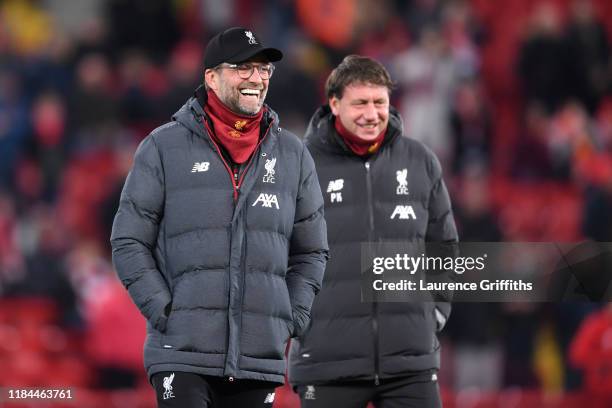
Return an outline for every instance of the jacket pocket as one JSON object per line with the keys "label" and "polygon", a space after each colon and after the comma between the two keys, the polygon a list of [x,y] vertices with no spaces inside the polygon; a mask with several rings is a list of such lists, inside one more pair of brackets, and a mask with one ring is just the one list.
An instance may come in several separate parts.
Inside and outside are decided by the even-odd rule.
{"label": "jacket pocket", "polygon": [[178,322],[175,321],[177,317],[174,310],[170,310],[167,318],[166,331],[160,334],[159,342],[161,348],[170,350],[189,351],[193,349],[192,345],[189,344],[189,338],[188,334],[182,333],[175,327]]}
{"label": "jacket pocket", "polygon": [[174,311],[171,310],[168,317],[166,332],[160,334],[160,346],[164,349],[182,351],[189,351],[193,350],[193,346],[190,342],[190,336],[186,333],[182,333],[175,327],[178,322],[175,321],[177,317]]}

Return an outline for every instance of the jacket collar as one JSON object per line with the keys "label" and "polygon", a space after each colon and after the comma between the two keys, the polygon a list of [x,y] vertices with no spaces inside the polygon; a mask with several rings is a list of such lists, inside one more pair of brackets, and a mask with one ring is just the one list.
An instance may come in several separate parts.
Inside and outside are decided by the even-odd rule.
{"label": "jacket collar", "polygon": [[[193,96],[172,116],[172,120],[182,124],[197,135],[203,138],[213,145],[212,141],[205,130],[206,129],[205,122],[212,128],[210,120],[204,111],[203,106],[205,106],[207,98],[207,94],[203,85],[200,85],[195,91]],[[278,136],[279,129],[278,125],[279,121],[278,116],[268,105],[265,105],[265,111],[263,115],[261,127],[265,133],[267,131],[270,126],[268,138]]]}
{"label": "jacket collar", "polygon": [[[334,124],[334,118],[329,105],[323,105],[317,109],[310,121],[305,134],[305,142],[320,149],[340,155],[360,157],[353,153],[345,143],[335,129]],[[398,112],[394,107],[390,107],[389,120],[386,133],[381,146],[372,156],[376,157],[379,153],[403,134],[403,122]]]}

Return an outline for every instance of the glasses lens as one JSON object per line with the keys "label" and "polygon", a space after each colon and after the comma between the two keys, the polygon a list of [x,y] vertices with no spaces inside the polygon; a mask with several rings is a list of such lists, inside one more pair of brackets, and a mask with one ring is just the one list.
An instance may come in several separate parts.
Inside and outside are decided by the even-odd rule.
{"label": "glasses lens", "polygon": [[230,65],[228,67],[236,70],[240,78],[245,79],[249,79],[252,75],[256,67],[261,78],[265,80],[269,79],[272,75],[275,67],[271,64],[254,66],[250,64],[241,64],[239,65]]}
{"label": "glasses lens", "polygon": [[269,79],[272,75],[274,70],[274,66],[272,65],[263,65],[258,68],[260,76],[264,79]]}
{"label": "glasses lens", "polygon": [[248,64],[241,64],[236,68],[240,77],[243,79],[247,79],[252,75],[253,71],[253,66],[252,66]]}

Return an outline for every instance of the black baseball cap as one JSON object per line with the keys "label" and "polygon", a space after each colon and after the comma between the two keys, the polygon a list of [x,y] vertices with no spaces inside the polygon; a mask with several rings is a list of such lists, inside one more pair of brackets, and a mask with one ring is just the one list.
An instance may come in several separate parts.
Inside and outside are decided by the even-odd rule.
{"label": "black baseball cap", "polygon": [[232,27],[214,36],[209,42],[206,48],[204,60],[204,69],[214,68],[222,63],[237,63],[246,61],[258,54],[263,54],[271,63],[282,59],[283,55],[281,51],[274,48],[264,47],[257,36],[251,30],[241,27]]}

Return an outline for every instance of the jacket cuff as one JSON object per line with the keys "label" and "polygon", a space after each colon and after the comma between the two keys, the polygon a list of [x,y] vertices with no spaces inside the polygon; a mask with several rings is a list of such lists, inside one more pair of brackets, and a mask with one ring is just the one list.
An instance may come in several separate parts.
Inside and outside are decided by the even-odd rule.
{"label": "jacket cuff", "polygon": [[436,324],[436,331],[439,332],[443,329],[447,322],[451,312],[451,302],[435,302],[434,313]]}
{"label": "jacket cuff", "polygon": [[439,307],[435,307],[434,309],[436,324],[436,331],[439,332],[443,329],[447,321],[447,319],[438,308]]}

